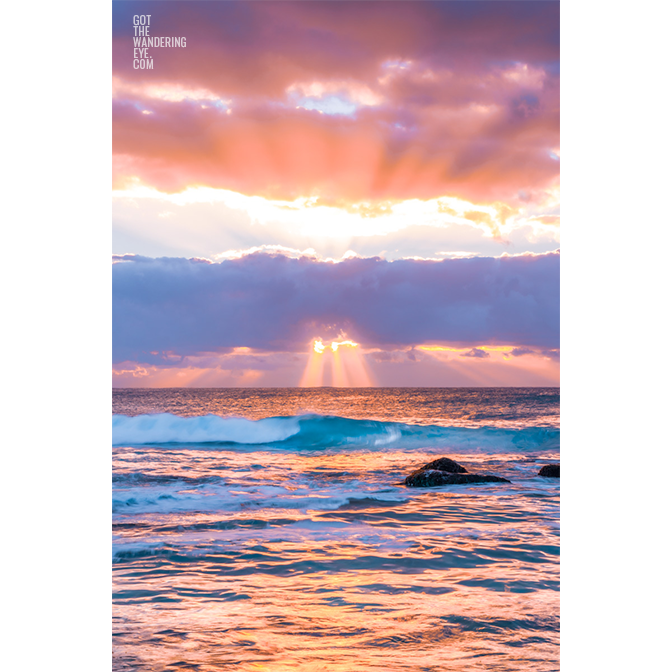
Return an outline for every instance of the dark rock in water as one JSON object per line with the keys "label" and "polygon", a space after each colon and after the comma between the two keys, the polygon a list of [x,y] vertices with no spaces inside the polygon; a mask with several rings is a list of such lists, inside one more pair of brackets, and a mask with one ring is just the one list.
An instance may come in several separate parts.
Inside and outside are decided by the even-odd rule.
{"label": "dark rock in water", "polygon": [[404,484],[410,487],[432,487],[450,484],[462,484],[477,483],[498,482],[511,483],[506,479],[496,476],[465,473],[453,473],[436,469],[429,469],[423,468],[415,471],[405,479]]}
{"label": "dark rock in water", "polygon": [[432,487],[450,484],[458,484],[500,482],[511,483],[506,479],[495,476],[468,473],[466,469],[453,460],[443,457],[433,461],[416,470],[405,479],[404,484],[410,487]]}
{"label": "dark rock in water", "polygon": [[427,464],[421,469],[430,469],[453,473],[467,473],[467,469],[466,469],[453,460],[448,458],[442,457]]}
{"label": "dark rock in water", "polygon": [[560,478],[560,464],[550,464],[548,465],[544,465],[539,471],[538,475],[546,477],[553,477]]}

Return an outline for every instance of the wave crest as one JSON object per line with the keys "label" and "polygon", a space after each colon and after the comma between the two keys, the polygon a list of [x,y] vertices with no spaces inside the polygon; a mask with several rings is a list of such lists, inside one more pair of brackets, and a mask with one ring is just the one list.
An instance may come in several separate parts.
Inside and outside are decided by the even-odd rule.
{"label": "wave crest", "polygon": [[113,415],[113,445],[158,445],[167,444],[200,445],[204,444],[246,446],[269,446],[281,449],[312,449],[369,447],[379,449],[420,448],[444,447],[460,452],[521,451],[559,448],[559,430],[551,427],[530,427],[521,429],[445,427],[433,425],[418,425],[317,415],[307,415],[265,418],[259,420],[213,415],[186,417],[166,413],[134,416]]}
{"label": "wave crest", "polygon": [[193,444],[216,443],[261,444],[280,442],[300,432],[298,417],[278,418],[267,418],[255,421],[242,418],[223,417],[212,414],[202,416],[188,417],[177,416],[170,413],[153,414],[133,416],[113,415],[113,445],[163,444],[168,443]]}

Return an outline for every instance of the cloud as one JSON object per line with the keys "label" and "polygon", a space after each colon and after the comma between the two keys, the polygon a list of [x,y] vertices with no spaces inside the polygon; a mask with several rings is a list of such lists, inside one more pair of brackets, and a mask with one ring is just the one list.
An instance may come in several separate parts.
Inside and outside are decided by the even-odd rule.
{"label": "cloud", "polygon": [[467,352],[461,354],[460,356],[464,357],[481,358],[487,358],[490,356],[488,352],[478,348],[473,348]]}
{"label": "cloud", "polygon": [[195,356],[204,353],[227,353],[240,346],[268,352],[307,352],[311,338],[335,339],[343,333],[366,348],[407,349],[421,343],[450,343],[460,347],[501,344],[555,351],[559,338],[559,253],[491,258],[448,259],[443,261],[405,260],[388,261],[378,258],[351,258],[335,263],[308,257],[290,258],[283,255],[258,253],[214,263],[180,258],[153,259],[137,255],[122,255],[113,266],[113,326],[114,362],[158,362],[156,353],[170,353],[175,357]]}
{"label": "cloud", "polygon": [[535,351],[530,348],[526,347],[519,347],[511,350],[509,354],[515,357],[519,357],[528,354],[535,354]]}
{"label": "cloud", "polygon": [[[115,185],[122,187],[135,177],[164,191],[179,191],[193,184],[282,199],[310,196],[351,201],[420,198],[457,195],[478,203],[512,199],[516,193],[541,191],[558,179],[559,163],[550,153],[559,146],[559,3],[481,2],[477,3],[437,2],[350,3],[331,2],[261,3],[242,2],[164,3],[159,14],[154,3],[113,3],[113,66],[114,74],[113,137]],[[132,70],[132,14],[153,13],[151,35],[186,36],[186,49],[155,49],[155,70]]]}

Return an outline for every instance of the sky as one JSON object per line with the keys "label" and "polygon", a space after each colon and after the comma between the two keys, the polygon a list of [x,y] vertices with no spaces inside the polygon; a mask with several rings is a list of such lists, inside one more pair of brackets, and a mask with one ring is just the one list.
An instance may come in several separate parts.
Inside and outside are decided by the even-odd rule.
{"label": "sky", "polygon": [[[559,385],[559,2],[113,2],[113,385],[121,387],[182,386],[402,386]],[[186,47],[151,47],[152,69],[133,69],[133,16],[148,15],[150,37],[185,37]]]}

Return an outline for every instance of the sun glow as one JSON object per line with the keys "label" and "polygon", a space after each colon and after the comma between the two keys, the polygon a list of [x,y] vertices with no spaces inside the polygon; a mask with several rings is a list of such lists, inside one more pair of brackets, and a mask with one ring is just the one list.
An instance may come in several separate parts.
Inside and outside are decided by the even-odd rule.
{"label": "sun glow", "polygon": [[331,348],[333,352],[337,352],[338,348],[341,346],[355,347],[354,348],[358,347],[358,344],[352,341],[346,340],[344,341],[335,341],[331,343]]}
{"label": "sun glow", "polygon": [[366,201],[336,204],[325,203],[316,196],[282,200],[246,195],[232,191],[201,186],[193,186],[177,193],[165,193],[142,184],[139,178],[128,177],[126,188],[113,190],[113,198],[134,201],[145,199],[160,201],[177,207],[195,204],[221,204],[228,208],[244,212],[255,225],[281,225],[299,235],[322,239],[386,235],[402,230],[412,225],[445,228],[457,225],[477,229],[487,238],[511,234],[520,227],[529,227],[537,235],[553,232],[557,227],[549,226],[543,218],[550,213],[555,215],[556,197],[550,190],[545,203],[527,204],[517,210],[505,207],[500,203],[478,204],[450,196],[424,200],[419,199]]}
{"label": "sun glow", "polygon": [[373,386],[372,377],[358,343],[351,340],[344,340],[332,341],[328,348],[320,337],[312,340],[312,346],[307,364],[299,385],[303,387],[317,387],[325,385],[330,385],[336,387],[368,387]]}

